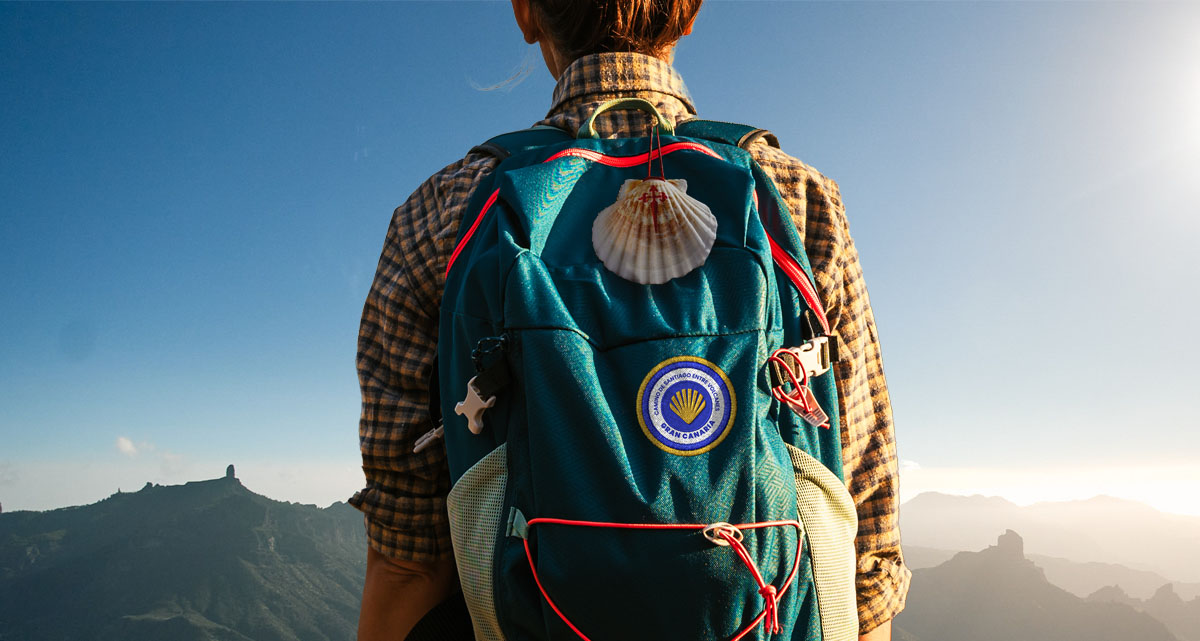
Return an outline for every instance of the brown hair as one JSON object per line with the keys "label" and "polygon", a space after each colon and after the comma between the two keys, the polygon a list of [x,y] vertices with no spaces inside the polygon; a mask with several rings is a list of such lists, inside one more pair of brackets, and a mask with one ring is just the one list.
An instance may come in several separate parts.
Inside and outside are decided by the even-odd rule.
{"label": "brown hair", "polygon": [[697,13],[703,0],[529,0],[537,13],[542,28],[568,62],[588,54],[606,52],[635,52],[664,57],[689,28]]}

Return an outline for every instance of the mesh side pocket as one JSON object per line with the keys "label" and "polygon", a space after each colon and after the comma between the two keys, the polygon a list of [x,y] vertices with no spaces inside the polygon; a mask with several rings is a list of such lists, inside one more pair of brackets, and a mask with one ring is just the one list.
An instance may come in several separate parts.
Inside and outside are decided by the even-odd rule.
{"label": "mesh side pocket", "polygon": [[807,536],[808,552],[811,558],[818,607],[824,641],[854,641],[858,636],[858,617],[855,592],[856,556],[854,543],[857,527],[857,516],[854,503],[842,481],[815,458],[796,447],[785,443],[795,471],[798,511]]}
{"label": "mesh side pocket", "polygon": [[479,461],[464,474],[449,492],[447,503],[453,547],[465,600],[471,615],[476,641],[505,641],[497,618],[493,587],[494,549],[500,530],[507,476],[506,461],[506,445],[502,444]]}

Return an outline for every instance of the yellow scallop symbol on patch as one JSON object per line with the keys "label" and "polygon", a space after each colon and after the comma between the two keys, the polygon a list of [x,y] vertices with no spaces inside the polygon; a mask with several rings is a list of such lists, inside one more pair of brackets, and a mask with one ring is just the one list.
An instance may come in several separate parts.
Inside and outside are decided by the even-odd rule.
{"label": "yellow scallop symbol on patch", "polygon": [[672,398],[670,408],[681,418],[690,425],[706,406],[706,403],[698,390],[686,388],[675,393]]}
{"label": "yellow scallop symbol on patch", "polygon": [[681,356],[664,360],[653,368],[645,377],[638,391],[638,419],[644,434],[659,448],[676,455],[691,456],[707,452],[721,443],[727,435],[736,415],[736,400],[731,383],[723,370],[714,363],[699,357]]}

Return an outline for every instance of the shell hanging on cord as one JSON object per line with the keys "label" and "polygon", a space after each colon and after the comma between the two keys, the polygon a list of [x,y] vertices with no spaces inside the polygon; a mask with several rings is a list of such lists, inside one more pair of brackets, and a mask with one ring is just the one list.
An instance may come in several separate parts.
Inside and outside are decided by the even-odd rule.
{"label": "shell hanging on cord", "polygon": [[607,269],[628,280],[642,284],[660,284],[688,273],[705,262],[715,241],[717,221],[708,206],[686,194],[686,180],[650,178],[645,180],[627,179],[620,189],[616,202],[599,213],[593,225],[593,246],[597,255]]}

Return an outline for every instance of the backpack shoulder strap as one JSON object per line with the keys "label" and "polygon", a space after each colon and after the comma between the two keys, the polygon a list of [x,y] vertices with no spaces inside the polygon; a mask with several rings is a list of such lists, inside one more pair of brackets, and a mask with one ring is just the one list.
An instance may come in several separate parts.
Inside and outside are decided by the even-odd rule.
{"label": "backpack shoulder strap", "polygon": [[[802,296],[807,306],[821,326],[821,334],[829,334],[830,329],[828,321],[816,291],[814,275],[804,247],[791,221],[786,204],[777,187],[757,162],[751,159],[751,166],[754,177],[763,185],[768,198],[760,202],[760,214],[765,230],[771,239],[773,253],[778,264]],[[697,138],[739,147],[746,150],[760,138],[776,149],[780,146],[777,138],[767,130],[734,123],[694,119],[680,123],[675,128],[675,135]],[[814,328],[813,335],[819,335]]]}
{"label": "backpack shoulder strap", "polygon": [[471,152],[485,153],[502,161],[512,155],[537,148],[574,139],[574,136],[563,130],[556,127],[544,125],[536,125],[530,128],[503,134],[494,137],[483,143],[472,148]]}
{"label": "backpack shoulder strap", "polygon": [[767,130],[745,125],[716,121],[695,119],[676,124],[675,135],[703,139],[727,144],[745,149],[758,140],[763,139],[771,146],[779,149],[780,145],[776,136]]}
{"label": "backpack shoulder strap", "polygon": [[[496,136],[472,148],[468,153],[482,153],[492,156],[501,162],[512,155],[549,145],[575,139],[575,136],[564,130],[549,125],[536,125],[527,129],[507,133]],[[429,379],[430,385],[429,408],[432,428],[436,428],[440,425],[442,418],[439,385],[438,362],[435,356]]]}

